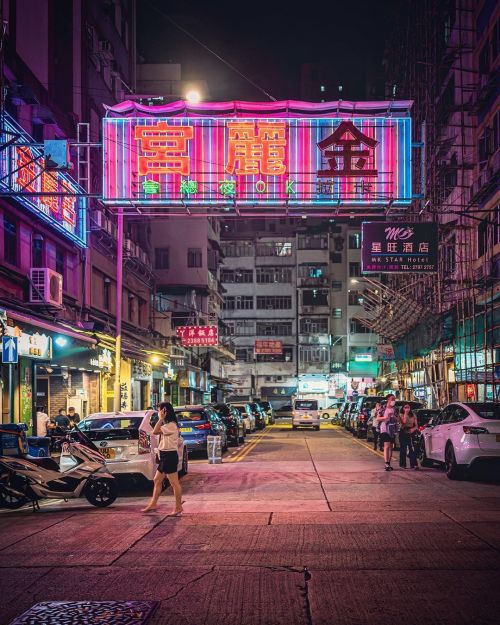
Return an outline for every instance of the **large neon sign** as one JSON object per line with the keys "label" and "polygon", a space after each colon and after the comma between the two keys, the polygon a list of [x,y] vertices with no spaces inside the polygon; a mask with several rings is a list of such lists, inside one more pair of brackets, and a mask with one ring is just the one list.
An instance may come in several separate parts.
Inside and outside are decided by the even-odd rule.
{"label": "large neon sign", "polygon": [[[179,115],[179,103],[158,107],[143,107],[125,103],[113,108],[103,122],[104,165],[103,200],[110,204],[125,203],[156,206],[210,205],[243,207],[252,205],[301,207],[334,206],[408,206],[412,197],[411,170],[411,119],[408,114],[409,102],[395,114],[380,114],[372,102],[373,114],[368,106],[363,113],[325,113],[325,104],[294,103],[308,108],[306,113],[297,113],[278,102],[271,105],[255,103],[206,103]],[[228,105],[245,105],[236,107],[228,114]]]}
{"label": "large neon sign", "polygon": [[15,141],[0,153],[0,191],[12,193],[16,201],[53,227],[61,234],[70,239],[80,247],[86,247],[86,225],[85,214],[86,200],[83,189],[68,175],[59,171],[45,169],[42,149],[31,145],[35,141],[5,112],[4,128],[1,134],[1,141],[4,145],[18,134]]}

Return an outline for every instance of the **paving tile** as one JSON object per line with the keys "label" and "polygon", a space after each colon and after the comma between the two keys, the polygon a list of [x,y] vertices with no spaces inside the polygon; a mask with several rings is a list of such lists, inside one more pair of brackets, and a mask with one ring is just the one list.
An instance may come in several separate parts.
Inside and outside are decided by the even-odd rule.
{"label": "paving tile", "polygon": [[55,526],[65,520],[71,517],[72,513],[61,513],[47,514],[44,512],[33,513],[30,509],[22,512],[8,513],[0,515],[0,550],[5,548],[31,535],[53,526],[56,532]]}
{"label": "paving tile", "polygon": [[[332,525],[372,524],[376,527],[387,524],[410,525],[415,525],[415,515],[409,511],[384,511],[383,514],[379,512],[361,510],[356,511],[308,512],[274,512],[271,518],[271,525],[294,525],[301,524]],[[418,523],[442,523],[443,525],[453,523],[449,518],[439,511],[420,511],[418,515]]]}

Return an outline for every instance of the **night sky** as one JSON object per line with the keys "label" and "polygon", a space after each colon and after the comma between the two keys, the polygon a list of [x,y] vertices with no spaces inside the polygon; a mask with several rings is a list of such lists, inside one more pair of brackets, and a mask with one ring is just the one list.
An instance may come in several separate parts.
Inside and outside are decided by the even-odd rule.
{"label": "night sky", "polygon": [[390,33],[395,8],[404,6],[405,0],[332,0],[328,2],[303,2],[303,10],[292,9],[296,3],[250,1],[240,2],[221,0],[184,0],[173,2],[166,0],[141,0],[137,3],[138,33],[138,55],[145,62],[173,62],[182,64],[182,76],[184,80],[206,79],[212,100],[266,100],[266,96],[241,78],[170,23],[162,14],[166,14],[250,78],[278,100],[299,98],[300,64],[315,62],[327,64],[333,82],[343,85],[343,100],[367,99],[367,84],[371,85],[370,98],[383,98],[382,63],[385,42]]}

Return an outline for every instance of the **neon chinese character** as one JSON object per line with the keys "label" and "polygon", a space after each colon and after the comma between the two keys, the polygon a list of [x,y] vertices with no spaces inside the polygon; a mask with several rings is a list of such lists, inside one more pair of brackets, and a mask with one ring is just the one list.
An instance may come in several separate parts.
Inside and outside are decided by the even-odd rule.
{"label": "neon chinese character", "polygon": [[16,166],[18,170],[16,183],[24,190],[31,191],[37,191],[35,184],[37,177],[37,172],[40,168],[36,161],[33,161],[34,156],[29,148],[16,148],[17,159],[16,162]]}
{"label": "neon chinese character", "polygon": [[387,252],[397,252],[397,242],[388,242],[387,245]]}
{"label": "neon chinese character", "polygon": [[[378,175],[377,169],[365,169],[367,162],[367,157],[370,157],[372,149],[378,144],[377,140],[364,134],[350,121],[343,121],[330,136],[326,138],[317,144],[320,150],[324,151],[328,161],[330,168],[326,170],[321,170],[317,172],[318,177],[343,177],[376,176]],[[326,150],[334,145],[342,148],[338,150]],[[355,147],[359,148],[363,145],[371,149],[362,149],[354,150]],[[342,168],[339,168],[338,158],[342,158]]]}
{"label": "neon chinese character", "polygon": [[149,179],[148,179],[144,181],[143,180],[142,185],[144,192],[146,195],[155,194],[159,193],[160,189],[160,183],[156,181]]}
{"label": "neon chinese character", "polygon": [[181,154],[187,151],[187,142],[194,137],[194,130],[192,126],[169,126],[165,120],[149,126],[143,125],[134,126],[134,138],[139,141],[141,150],[147,154],[138,156],[139,175],[156,174],[180,174],[187,177],[190,172],[190,160],[189,155]]}
{"label": "neon chinese character", "polygon": [[61,212],[63,221],[70,225],[73,229],[76,225],[76,210],[75,210],[77,199],[75,195],[74,196],[75,192],[68,183],[63,180],[61,182],[61,190],[65,193],[70,193],[74,195],[67,195],[61,197]]}
{"label": "neon chinese character", "polygon": [[235,194],[236,190],[236,185],[235,181],[231,180],[222,180],[224,181],[219,182],[219,190],[222,195],[227,196],[231,196]]}
{"label": "neon chinese character", "polygon": [[284,162],[286,141],[286,129],[285,122],[277,122],[261,121],[257,122],[257,133],[254,122],[233,121],[228,123],[228,162],[225,169],[228,174],[247,175],[263,174],[268,175],[283,175],[287,168]]}
{"label": "neon chinese character", "polygon": [[429,243],[427,242],[421,242],[419,245],[419,252],[424,253],[428,253],[429,251]]}
{"label": "neon chinese character", "polygon": [[[41,192],[50,194],[50,193],[58,193],[58,181],[55,175],[45,171],[41,175]],[[58,200],[58,195],[41,196],[41,203],[56,215],[59,211]]]}
{"label": "neon chinese character", "polygon": [[403,242],[403,252],[413,253],[413,242]]}
{"label": "neon chinese character", "polygon": [[371,251],[373,253],[381,253],[382,251],[382,247],[380,242],[372,242]]}
{"label": "neon chinese character", "polygon": [[189,195],[198,193],[198,182],[193,180],[181,180],[180,187],[180,193],[183,194]]}

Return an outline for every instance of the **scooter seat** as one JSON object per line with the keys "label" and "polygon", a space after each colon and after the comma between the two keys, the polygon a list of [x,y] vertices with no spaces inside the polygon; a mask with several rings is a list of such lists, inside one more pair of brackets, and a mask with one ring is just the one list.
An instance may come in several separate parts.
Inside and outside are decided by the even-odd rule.
{"label": "scooter seat", "polygon": [[25,459],[34,464],[43,468],[47,470],[60,471],[60,467],[58,463],[54,459],[50,457],[35,457],[27,455],[26,454]]}

